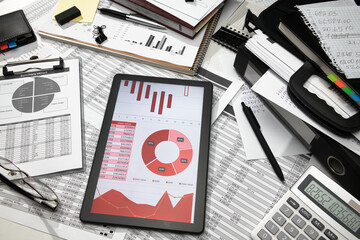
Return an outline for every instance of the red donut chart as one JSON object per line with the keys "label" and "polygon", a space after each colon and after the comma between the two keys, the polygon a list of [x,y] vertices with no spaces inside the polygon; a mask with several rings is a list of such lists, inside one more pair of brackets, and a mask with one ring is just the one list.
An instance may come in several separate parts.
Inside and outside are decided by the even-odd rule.
{"label": "red donut chart", "polygon": [[[175,130],[170,130],[162,130],[152,133],[145,141],[142,147],[142,157],[145,164],[148,169],[154,173],[158,175],[165,176],[172,176],[180,173],[186,169],[189,165],[191,161],[193,153],[192,145],[186,136],[180,132]],[[173,142],[178,146],[179,150],[179,154],[178,158],[174,161],[170,163],[164,163],[158,160],[156,156],[155,151],[157,145],[164,141],[169,141]]]}

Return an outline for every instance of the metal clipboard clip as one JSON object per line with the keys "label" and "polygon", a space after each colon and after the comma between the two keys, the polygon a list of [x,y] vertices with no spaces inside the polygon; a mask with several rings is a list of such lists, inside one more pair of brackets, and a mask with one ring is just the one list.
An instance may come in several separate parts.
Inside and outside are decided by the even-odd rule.
{"label": "metal clipboard clip", "polygon": [[[24,73],[31,70],[59,70],[64,69],[64,62],[62,58],[61,57],[57,58],[43,59],[32,60],[13,62],[7,63],[7,64],[3,66],[3,77],[10,76],[17,74]],[[52,62],[54,61],[59,61],[59,63],[57,66],[56,64],[51,67],[53,68],[44,68],[34,67],[30,67],[24,70],[16,72],[10,71],[8,69],[9,67],[13,67],[21,65],[32,64],[37,63]]]}

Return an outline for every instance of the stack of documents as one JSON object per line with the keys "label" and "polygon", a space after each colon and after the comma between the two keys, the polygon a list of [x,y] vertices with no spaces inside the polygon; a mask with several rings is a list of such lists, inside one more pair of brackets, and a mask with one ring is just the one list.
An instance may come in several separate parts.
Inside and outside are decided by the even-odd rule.
{"label": "stack of documents", "polygon": [[199,23],[205,18],[217,7],[224,1],[222,0],[209,0],[205,2],[204,1],[196,0],[192,2],[188,2],[180,0],[174,0],[170,1],[164,0],[149,0],[147,1],[180,19],[186,22],[195,27]]}
{"label": "stack of documents", "polygon": [[225,0],[209,0],[207,1],[195,0],[191,2],[180,0],[174,0],[170,1],[162,0],[112,0],[115,2],[131,10],[155,21],[190,38],[194,38],[195,36],[218,11],[224,4]]}

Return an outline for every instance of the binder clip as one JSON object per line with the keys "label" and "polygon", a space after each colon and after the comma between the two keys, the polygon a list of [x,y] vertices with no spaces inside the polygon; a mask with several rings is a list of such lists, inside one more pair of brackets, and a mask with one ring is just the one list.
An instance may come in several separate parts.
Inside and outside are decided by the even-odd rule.
{"label": "binder clip", "polygon": [[106,27],[105,25],[99,26],[95,26],[94,24],[93,36],[95,39],[95,40],[98,44],[102,44],[103,42],[107,40],[107,36],[104,34],[103,29],[107,28]]}
{"label": "binder clip", "polygon": [[[347,134],[360,130],[360,111],[357,113],[349,117],[344,117],[337,113],[334,108],[328,105],[325,100],[323,100],[313,93],[308,90],[304,87],[306,81],[313,75],[317,75],[325,80],[326,77],[319,68],[306,60],[305,64],[292,75],[289,81],[288,88],[288,93],[292,101],[296,103],[297,106],[323,126],[341,136],[347,136]],[[343,96],[343,100],[353,105],[355,109],[359,108],[347,99],[345,95],[336,88],[333,88],[333,92],[340,96]]]}
{"label": "binder clip", "polygon": [[246,28],[248,32],[253,32],[258,29],[258,17],[256,15],[252,13],[250,9],[248,9],[245,19],[245,21],[243,29]]}

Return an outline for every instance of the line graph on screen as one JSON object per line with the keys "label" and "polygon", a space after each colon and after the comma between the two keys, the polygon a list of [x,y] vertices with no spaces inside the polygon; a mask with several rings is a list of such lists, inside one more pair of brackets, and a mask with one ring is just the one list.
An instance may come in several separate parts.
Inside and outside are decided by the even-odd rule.
{"label": "line graph on screen", "polygon": [[[176,196],[169,194],[166,190],[155,206],[147,204],[138,204],[130,200],[122,193],[113,189],[101,195],[98,189],[99,196],[93,202],[91,212],[94,213],[123,216],[130,217],[144,218],[180,222],[185,222],[190,223],[191,221],[194,193],[191,193],[180,196]],[[172,204],[170,198],[175,198],[180,199],[174,207]]]}

